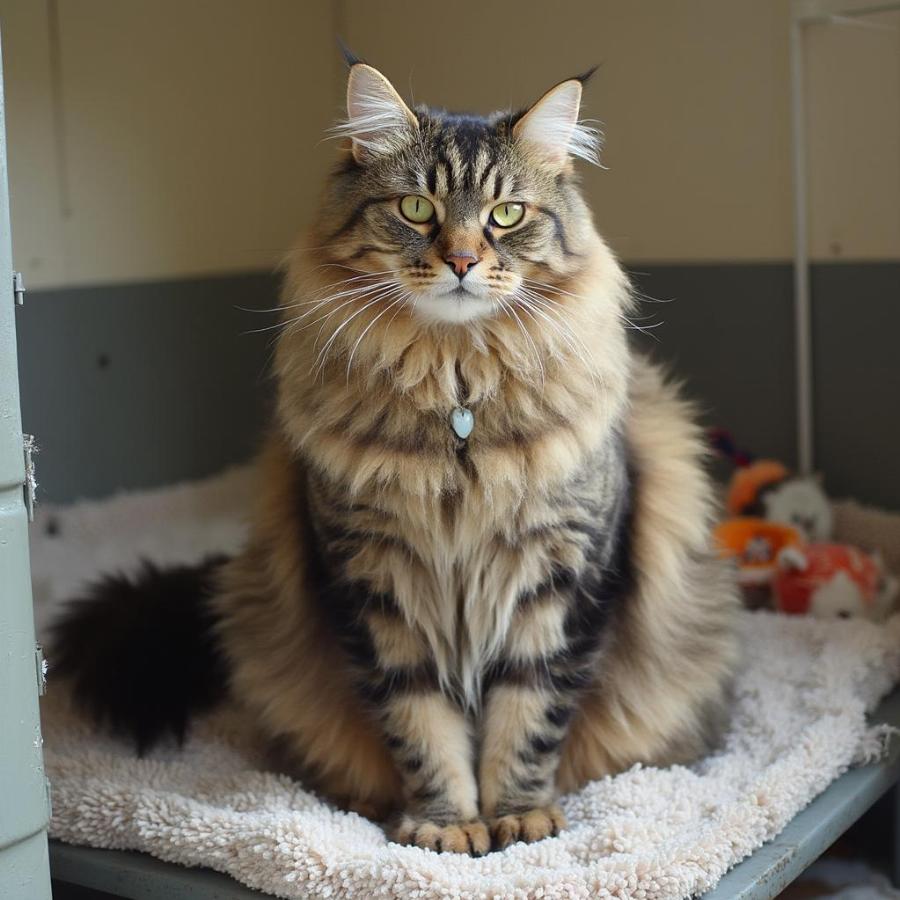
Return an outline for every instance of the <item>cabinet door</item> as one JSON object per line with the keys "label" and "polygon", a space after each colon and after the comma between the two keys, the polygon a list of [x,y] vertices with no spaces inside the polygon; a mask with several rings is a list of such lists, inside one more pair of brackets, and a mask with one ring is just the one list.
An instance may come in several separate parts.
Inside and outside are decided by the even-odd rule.
{"label": "cabinet door", "polygon": [[43,769],[38,704],[39,681],[42,677],[35,644],[28,548],[28,515],[24,498],[25,464],[19,400],[15,326],[15,312],[8,193],[4,102],[0,77],[0,900],[50,900],[50,889],[46,830],[49,812],[49,795]]}

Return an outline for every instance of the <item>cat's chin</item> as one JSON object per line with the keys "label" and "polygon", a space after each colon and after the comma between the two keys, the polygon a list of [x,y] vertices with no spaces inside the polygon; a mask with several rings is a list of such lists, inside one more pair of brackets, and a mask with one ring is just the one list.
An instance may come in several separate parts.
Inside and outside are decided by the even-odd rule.
{"label": "cat's chin", "polygon": [[456,290],[440,295],[424,294],[417,297],[412,308],[415,316],[429,323],[465,324],[493,315],[496,310],[495,302],[488,297],[482,297],[460,290]]}

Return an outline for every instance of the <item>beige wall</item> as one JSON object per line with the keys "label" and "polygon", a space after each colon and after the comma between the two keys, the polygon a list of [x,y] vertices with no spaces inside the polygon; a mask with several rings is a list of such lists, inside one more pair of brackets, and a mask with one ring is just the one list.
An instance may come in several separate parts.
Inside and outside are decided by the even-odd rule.
{"label": "beige wall", "polygon": [[[586,95],[586,114],[601,120],[606,134],[605,171],[587,171],[584,178],[601,227],[619,253],[629,261],[787,259],[792,253],[788,0],[456,0],[447,11],[422,13],[438,6],[410,0],[345,0],[348,42],[360,53],[384,68],[404,88],[411,82],[416,95],[436,104],[482,109],[525,102],[559,79],[599,62],[601,66]],[[816,25],[808,31],[813,254],[820,258],[900,258],[900,14],[879,18],[886,30]]]}
{"label": "beige wall", "polygon": [[900,12],[869,18],[866,26],[815,26],[809,30],[807,79],[809,84],[810,172],[810,209],[813,251],[819,258],[900,258]]}
{"label": "beige wall", "polygon": [[55,122],[51,72],[52,22],[44,0],[2,0],[0,13],[4,42],[12,210],[15,259],[31,287],[150,279],[270,267],[287,248],[315,198],[329,151],[320,138],[333,117],[339,68],[332,42],[332,6],[322,0],[58,0],[61,122]]}
{"label": "beige wall", "polygon": [[[331,35],[338,30],[358,53],[385,70],[404,94],[439,105],[480,110],[525,103],[559,78],[601,62],[587,95],[586,114],[604,122],[606,170],[585,171],[585,182],[603,232],[628,261],[785,260],[792,253],[787,0],[457,0],[452,4],[406,0],[58,0],[58,55],[53,52],[51,5],[37,0],[0,0],[4,45],[16,261],[33,286],[149,279],[267,267],[277,260],[307,216],[333,150],[320,137],[336,111],[342,74]],[[818,258],[899,258],[900,247],[900,14],[881,17],[885,30],[816,26],[809,30],[809,60],[813,250]],[[54,99],[53,59],[59,63],[58,96]]]}

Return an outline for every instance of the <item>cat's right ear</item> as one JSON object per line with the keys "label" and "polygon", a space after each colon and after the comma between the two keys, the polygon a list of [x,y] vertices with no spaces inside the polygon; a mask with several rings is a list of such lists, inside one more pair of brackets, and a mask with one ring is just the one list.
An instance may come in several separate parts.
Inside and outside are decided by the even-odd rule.
{"label": "cat's right ear", "polygon": [[347,91],[347,122],[337,128],[336,132],[351,139],[354,158],[361,163],[394,150],[408,141],[411,133],[419,128],[415,114],[407,106],[387,78],[374,68],[358,61],[350,67]]}

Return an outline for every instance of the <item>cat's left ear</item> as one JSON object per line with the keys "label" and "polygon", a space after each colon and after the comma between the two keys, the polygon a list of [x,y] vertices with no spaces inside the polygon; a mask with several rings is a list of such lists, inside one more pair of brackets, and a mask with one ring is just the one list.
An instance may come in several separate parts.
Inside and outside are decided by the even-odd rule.
{"label": "cat's left ear", "polygon": [[564,81],[549,90],[517,121],[513,129],[513,136],[518,140],[528,143],[542,154],[550,164],[562,169],[573,155],[599,165],[599,131],[578,121],[582,92],[582,83],[589,76],[582,76]]}
{"label": "cat's left ear", "polygon": [[347,122],[337,128],[337,132],[351,138],[354,158],[359,162],[363,162],[375,156],[394,150],[408,139],[411,132],[418,129],[418,121],[415,115],[407,106],[387,78],[376,69],[364,63],[358,62],[351,66],[348,80],[347,97]]}

